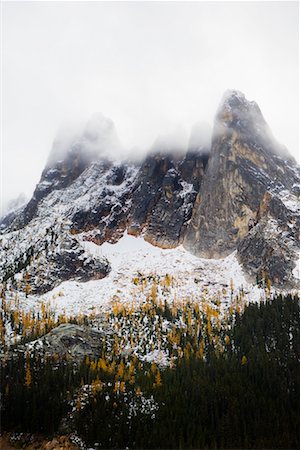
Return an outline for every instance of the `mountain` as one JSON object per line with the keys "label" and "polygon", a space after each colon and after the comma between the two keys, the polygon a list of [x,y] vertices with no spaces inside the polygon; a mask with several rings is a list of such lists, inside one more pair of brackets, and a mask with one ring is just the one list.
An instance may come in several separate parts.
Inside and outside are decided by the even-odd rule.
{"label": "mountain", "polygon": [[32,198],[24,208],[1,219],[2,239],[2,278],[8,281],[13,274],[26,275],[31,281],[33,292],[46,292],[62,281],[72,279],[84,281],[106,276],[110,270],[109,262],[103,258],[89,258],[83,247],[83,241],[91,241],[99,245],[105,242],[117,242],[127,229],[128,234],[140,236],[153,245],[167,249],[183,245],[187,251],[201,258],[223,258],[235,251],[248,279],[254,282],[267,274],[273,284],[286,287],[296,286],[299,281],[294,276],[299,253],[300,207],[300,169],[285,147],[276,142],[257,104],[248,100],[239,91],[227,91],[224,96],[216,115],[210,146],[206,131],[198,125],[192,131],[187,150],[176,148],[172,140],[159,139],[142,162],[121,160],[119,156],[121,148],[113,122],[99,114],[92,117],[81,134],[65,149],[56,141]]}
{"label": "mountain", "polygon": [[298,395],[300,366],[300,313],[298,292],[300,285],[300,168],[285,148],[276,142],[257,104],[249,101],[239,91],[227,91],[217,112],[212,133],[202,123],[193,126],[187,146],[175,136],[160,136],[142,160],[125,159],[113,122],[100,114],[94,115],[84,129],[71,136],[60,135],[56,138],[47,163],[30,201],[0,219],[0,278],[1,298],[0,317],[1,401],[2,446],[16,448],[179,448],[298,448],[300,423]]}

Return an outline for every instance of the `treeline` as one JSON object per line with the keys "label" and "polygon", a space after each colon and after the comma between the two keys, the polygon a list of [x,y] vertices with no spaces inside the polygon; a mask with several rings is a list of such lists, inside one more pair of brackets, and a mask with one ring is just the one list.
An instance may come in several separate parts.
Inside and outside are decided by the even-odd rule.
{"label": "treeline", "polygon": [[[183,352],[173,365],[164,369],[153,363],[140,362],[134,355],[111,362],[105,354],[98,360],[85,359],[79,366],[61,359],[58,354],[51,358],[38,354],[16,355],[4,362],[1,376],[2,400],[2,431],[23,431],[48,435],[76,430],[89,445],[94,446],[96,442],[102,448],[300,448],[300,310],[298,297],[284,296],[280,296],[265,303],[247,305],[244,312],[236,315],[234,326],[226,330],[225,345],[221,347],[217,339],[205,339],[204,357],[199,357],[199,352]],[[182,335],[187,332],[183,326]]]}

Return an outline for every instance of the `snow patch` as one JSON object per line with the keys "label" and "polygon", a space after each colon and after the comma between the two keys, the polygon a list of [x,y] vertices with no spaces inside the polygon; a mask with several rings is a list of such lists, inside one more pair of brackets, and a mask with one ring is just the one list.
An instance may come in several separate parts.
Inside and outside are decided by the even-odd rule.
{"label": "snow patch", "polygon": [[293,276],[298,280],[300,280],[300,250],[298,253],[298,259],[295,261],[296,265],[292,272]]}
{"label": "snow patch", "polygon": [[285,206],[285,207],[294,213],[296,213],[300,214],[300,200],[297,196],[292,194],[291,192],[287,190],[283,190],[282,192],[281,190],[279,197],[282,202]]}
{"label": "snow patch", "polygon": [[[177,299],[195,301],[201,301],[205,291],[212,299],[220,296],[224,308],[229,305],[231,297],[243,291],[249,301],[259,301],[264,294],[258,286],[253,286],[246,281],[243,271],[237,259],[235,252],[223,259],[202,259],[190,254],[181,246],[174,249],[162,249],[154,246],[147,242],[141,237],[133,237],[126,233],[117,243],[113,244],[107,242],[100,246],[88,241],[83,241],[83,235],[78,236],[80,243],[92,257],[107,257],[112,269],[108,276],[100,280],[94,280],[83,283],[75,281],[65,281],[51,291],[41,297],[38,301],[49,302],[51,306],[58,314],[64,312],[69,315],[97,313],[102,308],[111,308],[111,302],[139,303],[146,300],[147,292],[142,292],[140,286],[134,284],[133,279],[140,275],[150,278],[151,285],[151,276],[164,277],[168,274],[175,277],[175,284],[169,288],[166,298],[171,302]],[[158,294],[163,295],[159,288]]]}

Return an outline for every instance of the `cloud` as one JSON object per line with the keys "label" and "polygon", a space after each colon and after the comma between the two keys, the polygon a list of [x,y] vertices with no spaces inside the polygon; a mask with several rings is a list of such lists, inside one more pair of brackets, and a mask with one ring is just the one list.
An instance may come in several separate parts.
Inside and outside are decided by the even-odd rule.
{"label": "cloud", "polygon": [[49,166],[56,162],[65,158],[67,152],[74,147],[80,147],[83,154],[99,156],[106,158],[120,159],[123,155],[124,151],[121,145],[114,123],[111,119],[106,117],[101,113],[94,113],[85,124],[78,121],[73,123],[69,122],[61,126],[54,140],[47,164]]}
{"label": "cloud", "polygon": [[159,135],[170,135],[179,123],[188,135],[194,123],[201,121],[211,124],[224,91],[231,87],[245,92],[246,97],[257,102],[277,139],[288,147],[295,157],[298,149],[298,2],[49,2],[4,2],[3,7],[3,65],[2,70],[3,92],[3,146],[3,189],[5,198],[12,198],[22,191],[30,196],[47,160],[55,136],[61,124],[67,121],[85,123],[96,110],[114,121],[123,148],[148,150]]}

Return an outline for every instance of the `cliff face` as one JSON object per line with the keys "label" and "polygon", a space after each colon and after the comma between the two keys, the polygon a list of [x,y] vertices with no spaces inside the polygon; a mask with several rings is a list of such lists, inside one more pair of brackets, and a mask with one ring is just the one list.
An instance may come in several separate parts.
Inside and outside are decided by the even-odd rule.
{"label": "cliff face", "polygon": [[131,211],[129,217],[129,234],[143,234],[146,240],[163,248],[170,248],[175,247],[181,243],[185,232],[186,226],[191,216],[194,202],[200,187],[206,164],[206,156],[200,153],[190,152],[181,157],[174,155],[150,155],[140,169],[133,191]]}
{"label": "cliff face", "polygon": [[255,219],[255,225],[237,245],[239,259],[248,274],[259,281],[265,273],[274,284],[289,287],[293,287],[293,279],[292,275],[297,269],[294,262],[298,260],[300,237],[300,202],[298,190],[300,186],[296,183],[291,191],[285,190],[277,192],[272,190],[266,191],[261,200]]}
{"label": "cliff face", "polygon": [[[81,248],[85,240],[101,244],[106,241],[116,242],[127,229],[129,234],[140,235],[154,245],[166,248],[175,247],[182,243],[186,249],[197,256],[207,258],[222,258],[235,250],[248,275],[254,280],[266,272],[274,283],[285,285],[294,285],[293,271],[299,250],[300,210],[300,170],[285,148],[276,142],[256,103],[250,102],[240,92],[230,91],[225,94],[216,116],[210,148],[207,139],[201,139],[202,128],[193,131],[187,152],[156,148],[140,163],[118,160],[119,144],[113,124],[109,119],[94,117],[77,141],[72,143],[60,158],[54,153],[50,158],[32,198],[25,208],[2,219],[1,226],[5,236],[10,236],[14,243],[9,251],[8,259],[15,268],[15,259],[21,257],[17,248],[22,235],[22,247],[30,246],[32,229],[36,232],[35,240],[42,243],[46,228],[52,230],[67,220],[68,229],[64,242],[72,233],[73,245]],[[55,250],[55,243],[51,242],[51,252],[44,254],[45,266],[49,265],[49,278],[61,271],[63,279],[91,279],[106,275],[109,270],[102,261],[77,266],[75,253],[63,251],[64,245]]]}
{"label": "cliff face", "polygon": [[89,165],[92,159],[90,155],[86,155],[80,144],[72,146],[70,150],[67,153],[63,160],[59,161],[54,161],[53,164],[47,165],[42,174],[40,182],[37,185],[32,198],[27,205],[24,210],[23,216],[21,220],[20,226],[23,226],[29,223],[31,219],[33,219],[37,211],[38,203],[54,190],[59,190],[68,187]]}
{"label": "cliff face", "polygon": [[250,275],[260,277],[262,272],[266,272],[275,283],[284,284],[291,280],[291,272],[295,263],[299,234],[299,190],[300,172],[295,162],[289,155],[286,149],[276,142],[256,103],[247,101],[244,95],[238,92],[228,92],[224,97],[216,117],[212,141],[211,153],[200,191],[193,208],[192,218],[184,238],[184,246],[190,251],[198,256],[212,258],[224,257],[237,248],[240,260]]}
{"label": "cliff face", "polygon": [[269,188],[273,190],[285,186],[290,189],[295,181],[295,175],[288,165],[278,154],[287,156],[285,150],[280,148],[272,137],[269,129],[256,103],[247,101],[241,93],[235,92],[229,92],[225,97],[217,114],[213,133],[211,153],[199,196],[194,207],[192,219],[184,240],[185,247],[197,255],[207,257],[221,257],[230,253],[247,234],[251,223],[255,221],[260,202],[264,194]]}

